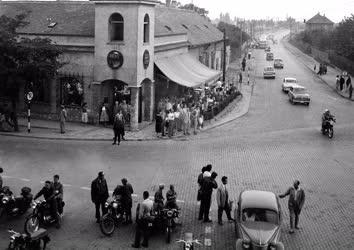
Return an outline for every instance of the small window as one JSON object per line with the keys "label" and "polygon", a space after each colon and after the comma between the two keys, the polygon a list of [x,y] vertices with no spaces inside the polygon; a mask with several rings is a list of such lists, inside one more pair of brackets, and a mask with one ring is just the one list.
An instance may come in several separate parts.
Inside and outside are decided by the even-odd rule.
{"label": "small window", "polygon": [[169,26],[165,25],[165,28],[170,31],[172,31],[172,30]]}
{"label": "small window", "polygon": [[205,27],[209,29],[210,28],[206,25],[204,25]]}
{"label": "small window", "polygon": [[150,27],[149,17],[147,13],[144,18],[144,37],[143,41],[144,43],[148,43],[149,41],[149,28],[150,30],[149,25]]}
{"label": "small window", "polygon": [[187,26],[183,24],[181,25],[187,30],[189,30]]}
{"label": "small window", "polygon": [[113,13],[109,19],[109,26],[110,40],[113,41],[123,41],[124,39],[124,21],[122,16],[118,13]]}

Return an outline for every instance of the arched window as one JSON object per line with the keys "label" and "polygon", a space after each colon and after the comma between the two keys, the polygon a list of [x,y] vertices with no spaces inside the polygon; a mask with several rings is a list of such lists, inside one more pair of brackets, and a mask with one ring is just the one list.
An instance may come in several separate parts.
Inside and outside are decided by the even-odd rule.
{"label": "arched window", "polygon": [[109,19],[109,30],[110,40],[113,41],[123,41],[124,39],[124,20],[122,16],[118,13],[115,13],[111,15]]}
{"label": "arched window", "polygon": [[148,43],[149,41],[149,32],[150,26],[149,17],[147,13],[144,18],[144,34],[143,32],[144,36],[143,41],[144,43]]}

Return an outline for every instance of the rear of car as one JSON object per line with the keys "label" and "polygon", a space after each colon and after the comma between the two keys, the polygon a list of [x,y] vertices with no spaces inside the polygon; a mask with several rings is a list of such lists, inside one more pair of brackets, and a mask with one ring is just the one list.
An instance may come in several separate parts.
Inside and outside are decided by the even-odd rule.
{"label": "rear of car", "polygon": [[273,67],[272,66],[268,66],[264,68],[263,75],[264,79],[270,78],[275,79],[275,71]]}
{"label": "rear of car", "polygon": [[277,196],[273,192],[254,190],[242,191],[239,197],[238,205],[234,217],[236,220],[235,224],[236,236],[236,250],[247,249],[281,250],[285,248],[279,240],[281,231],[280,228],[282,220],[280,204]]}
{"label": "rear of car", "polygon": [[274,58],[274,57],[273,53],[269,52],[266,54],[266,60],[269,61],[273,60]]}
{"label": "rear of car", "polygon": [[298,85],[291,87],[291,88],[288,93],[289,97],[289,101],[293,104],[299,103],[307,105],[311,104],[310,103],[310,96],[307,92],[305,87]]}
{"label": "rear of car", "polygon": [[282,60],[282,59],[277,58],[275,59],[274,60],[274,68],[279,68],[283,69],[284,68],[284,64]]}

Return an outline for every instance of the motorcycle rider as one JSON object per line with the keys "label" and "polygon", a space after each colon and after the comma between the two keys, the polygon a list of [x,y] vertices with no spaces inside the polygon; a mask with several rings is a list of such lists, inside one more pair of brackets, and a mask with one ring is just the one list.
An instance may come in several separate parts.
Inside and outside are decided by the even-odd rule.
{"label": "motorcycle rider", "polygon": [[46,182],[45,180],[45,186],[35,195],[34,200],[35,200],[41,196],[43,195],[43,196],[46,201],[50,206],[52,215],[53,217],[56,221],[56,228],[60,229],[60,217],[58,213],[57,201],[55,198],[55,193],[53,185],[48,179]]}
{"label": "motorcycle rider", "polygon": [[177,202],[177,194],[174,189],[174,185],[170,185],[170,189],[167,191],[166,196],[166,205],[165,207],[169,209],[174,209],[172,208],[178,209]]}
{"label": "motorcycle rider", "polygon": [[160,183],[162,184],[159,184],[159,187],[158,191],[155,192],[154,199],[154,206],[153,204],[154,210],[158,212],[162,210],[164,206],[164,199],[163,194],[164,184]]}
{"label": "motorcycle rider", "polygon": [[61,216],[63,215],[63,186],[59,181],[59,176],[57,173],[53,178],[53,186],[55,194],[55,199],[56,197],[58,211]]}
{"label": "motorcycle rider", "polygon": [[325,110],[322,116],[322,130],[323,132],[326,128],[327,123],[331,120],[334,120],[334,116],[330,113],[329,109],[325,109]]}

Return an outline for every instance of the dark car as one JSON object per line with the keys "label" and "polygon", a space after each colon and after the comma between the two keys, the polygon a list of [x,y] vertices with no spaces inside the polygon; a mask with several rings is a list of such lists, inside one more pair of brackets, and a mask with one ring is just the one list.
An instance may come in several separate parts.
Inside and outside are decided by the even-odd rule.
{"label": "dark car", "polygon": [[281,229],[280,229],[282,221],[281,209],[278,197],[274,193],[266,191],[249,190],[241,192],[238,203],[234,216],[235,220],[236,242],[236,250],[246,249],[277,250],[284,250],[284,245],[279,241]]}

